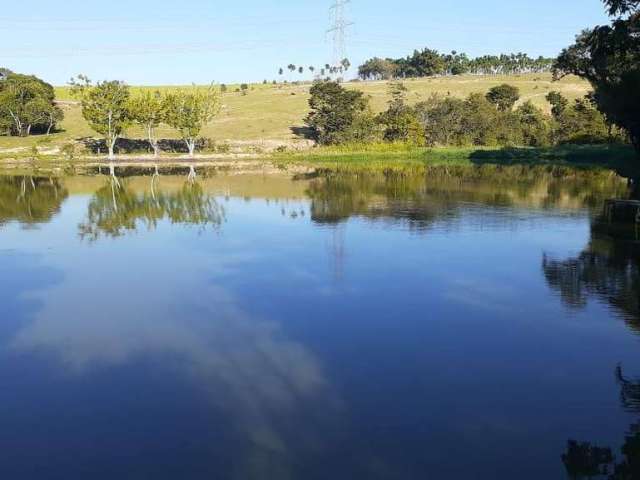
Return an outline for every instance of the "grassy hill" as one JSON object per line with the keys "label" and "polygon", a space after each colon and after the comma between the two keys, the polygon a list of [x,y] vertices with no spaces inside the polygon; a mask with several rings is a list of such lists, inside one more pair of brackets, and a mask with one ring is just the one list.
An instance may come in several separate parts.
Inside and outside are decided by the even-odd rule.
{"label": "grassy hill", "polygon": [[[203,131],[203,136],[219,142],[227,142],[240,149],[263,148],[267,149],[282,145],[293,145],[302,141],[292,132],[291,127],[300,127],[307,112],[308,95],[310,84],[292,85],[252,84],[246,96],[236,91],[237,86],[228,86],[228,92],[223,95],[223,109],[218,118]],[[416,103],[427,98],[433,93],[463,97],[475,92],[484,93],[494,86],[504,83],[513,84],[520,89],[523,101],[530,100],[549,111],[545,96],[550,90],[558,90],[571,99],[582,97],[590,91],[588,83],[575,77],[568,77],[558,82],[553,82],[550,74],[528,74],[513,76],[464,76],[407,80],[405,84],[409,90],[409,101]],[[65,119],[61,126],[62,131],[48,137],[36,136],[28,138],[0,137],[0,153],[31,148],[35,145],[54,149],[62,144],[85,137],[97,136],[88,126],[82,117],[79,105],[71,99],[68,87],[57,87],[56,94],[65,112]],[[353,82],[345,85],[349,88],[360,89],[370,96],[373,108],[377,111],[383,110],[388,99],[388,82]],[[181,87],[133,87],[133,94],[140,90],[169,90]],[[175,132],[168,127],[159,132],[162,138],[176,138]],[[133,127],[128,133],[129,138],[141,138],[143,133]]]}

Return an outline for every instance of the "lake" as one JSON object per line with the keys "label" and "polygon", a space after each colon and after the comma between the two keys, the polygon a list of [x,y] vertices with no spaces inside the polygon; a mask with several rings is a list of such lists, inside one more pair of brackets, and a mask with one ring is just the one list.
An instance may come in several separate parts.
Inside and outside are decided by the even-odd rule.
{"label": "lake", "polygon": [[576,173],[521,169],[458,175],[329,174],[294,178],[283,175],[212,175],[189,180],[186,174],[151,176],[73,176],[3,175],[0,183],[0,477],[10,479],[502,479],[561,479],[600,468],[595,449],[572,440],[614,452],[617,464],[638,465],[638,457],[626,459],[620,449],[626,442],[640,442],[640,340],[640,249],[637,230],[609,225],[601,213],[606,199],[630,197],[626,180],[609,173]]}

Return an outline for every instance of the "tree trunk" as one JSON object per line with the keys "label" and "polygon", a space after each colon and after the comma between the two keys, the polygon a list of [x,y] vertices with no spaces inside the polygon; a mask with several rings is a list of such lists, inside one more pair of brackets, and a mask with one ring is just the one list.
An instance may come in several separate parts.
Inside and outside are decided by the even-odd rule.
{"label": "tree trunk", "polygon": [[159,155],[159,143],[155,136],[153,127],[149,126],[147,132],[148,136],[148,140],[152,148],[154,153],[154,157],[157,158]]}
{"label": "tree trunk", "polygon": [[190,140],[186,140],[186,142],[188,149],[189,153],[189,157],[192,158],[194,157],[196,145],[196,141],[193,139],[188,139]]}
{"label": "tree trunk", "polygon": [[107,141],[108,147],[108,159],[110,160],[114,160],[115,158],[115,146],[117,139],[118,138],[113,138],[115,139],[110,140]]}

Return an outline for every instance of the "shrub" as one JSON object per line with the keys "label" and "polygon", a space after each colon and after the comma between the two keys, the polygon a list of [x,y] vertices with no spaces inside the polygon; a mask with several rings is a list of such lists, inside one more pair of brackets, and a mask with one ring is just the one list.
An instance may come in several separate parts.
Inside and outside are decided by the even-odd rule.
{"label": "shrub", "polygon": [[367,141],[375,137],[376,131],[376,123],[369,105],[369,99],[361,91],[344,89],[339,83],[335,82],[317,82],[311,87],[309,104],[311,111],[305,119],[306,125],[310,128],[313,137],[319,144],[336,144],[357,141]]}

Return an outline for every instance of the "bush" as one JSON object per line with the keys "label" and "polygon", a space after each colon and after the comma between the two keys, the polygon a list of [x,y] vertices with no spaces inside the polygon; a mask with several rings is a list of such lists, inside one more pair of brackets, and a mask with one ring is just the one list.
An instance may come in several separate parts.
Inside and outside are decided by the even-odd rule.
{"label": "bush", "polygon": [[418,119],[417,113],[415,109],[407,105],[406,100],[406,95],[407,89],[401,82],[390,84],[391,97],[392,98],[386,111],[377,116],[377,120],[384,128],[383,136],[384,140],[391,142],[409,142],[419,144],[424,142],[424,131]]}
{"label": "bush", "polygon": [[338,82],[317,82],[311,87],[309,104],[311,111],[304,120],[309,128],[314,139],[321,144],[337,144],[349,142],[361,142],[373,140],[376,134],[376,122],[369,105],[369,98],[359,91],[345,89]]}

